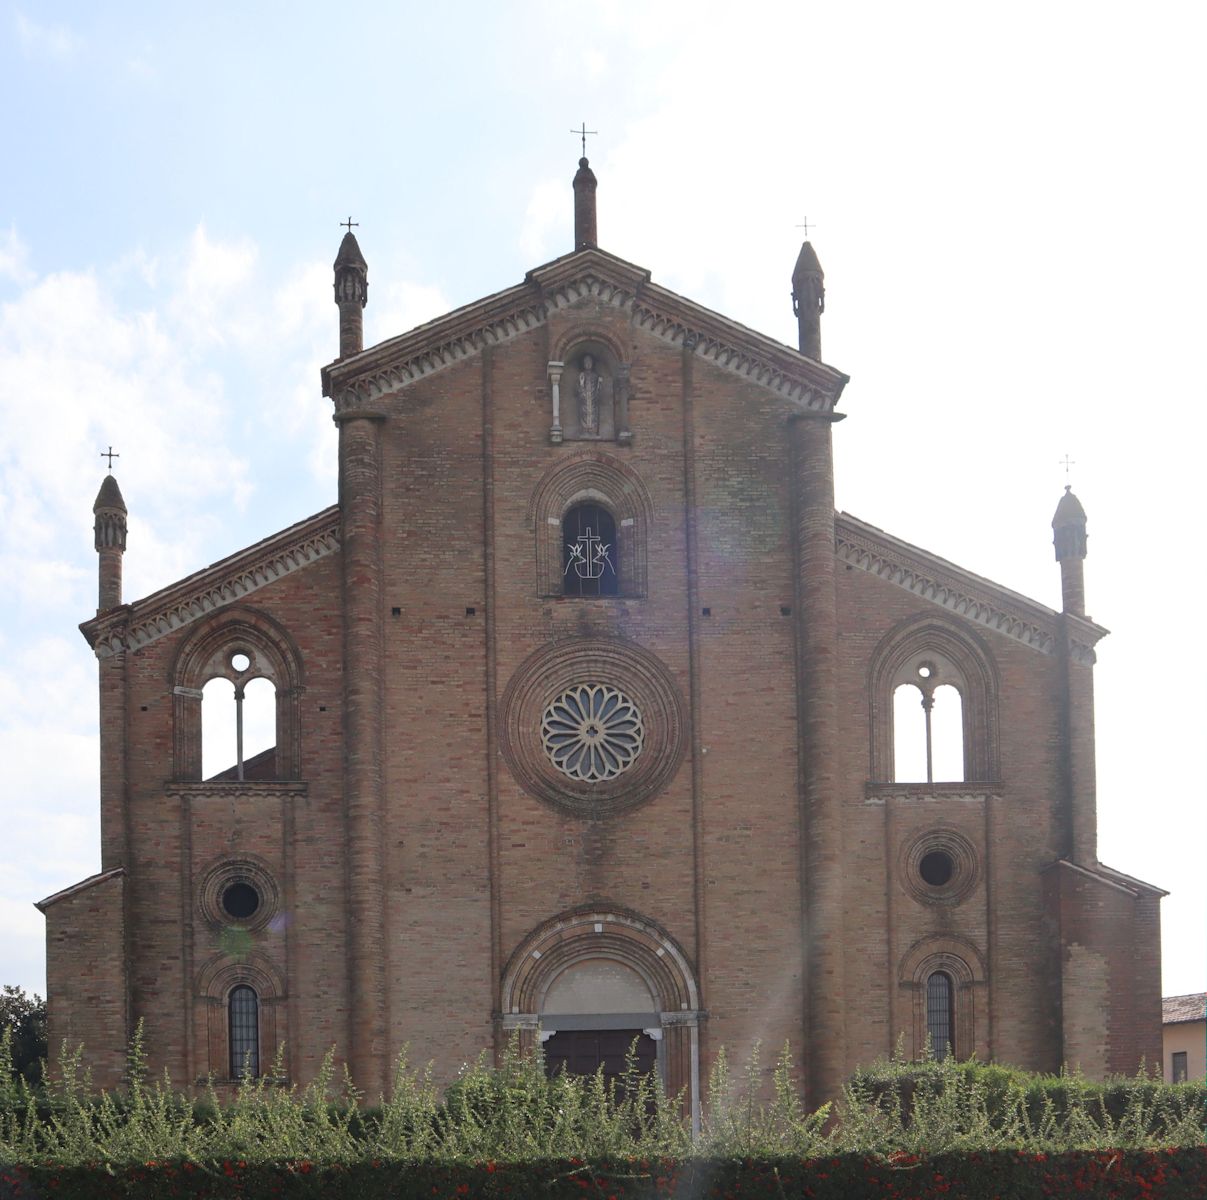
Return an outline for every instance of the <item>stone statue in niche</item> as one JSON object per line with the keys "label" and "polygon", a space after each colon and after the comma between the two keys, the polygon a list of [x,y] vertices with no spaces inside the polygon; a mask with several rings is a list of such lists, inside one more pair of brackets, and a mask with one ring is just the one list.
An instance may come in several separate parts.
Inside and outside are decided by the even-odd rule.
{"label": "stone statue in niche", "polygon": [[576,390],[579,415],[579,431],[585,435],[599,435],[601,390],[603,381],[600,375],[595,369],[595,360],[593,354],[587,353],[582,357]]}
{"label": "stone statue in niche", "polygon": [[580,349],[563,360],[551,361],[548,366],[552,413],[552,422],[549,433],[551,443],[558,444],[564,441],[599,440],[627,443],[633,438],[628,428],[629,365],[624,363],[616,364],[611,356],[588,342],[589,349],[580,342]]}

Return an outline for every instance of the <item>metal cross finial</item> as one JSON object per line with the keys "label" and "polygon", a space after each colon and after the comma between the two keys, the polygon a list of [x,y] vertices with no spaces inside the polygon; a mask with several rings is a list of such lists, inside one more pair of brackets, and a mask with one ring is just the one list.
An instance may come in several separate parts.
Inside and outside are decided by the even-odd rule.
{"label": "metal cross finial", "polygon": [[112,467],[112,460],[117,457],[121,457],[119,453],[113,451],[111,446],[111,444],[107,450],[108,451],[100,452],[100,457],[107,457],[109,470],[111,471]]}
{"label": "metal cross finial", "polygon": [[353,222],[350,215],[346,222],[340,223],[341,227],[346,227],[350,234],[352,227],[359,227],[359,222]]}
{"label": "metal cross finial", "polygon": [[1076,464],[1076,460],[1071,460],[1067,452],[1064,459],[1060,460],[1058,465],[1064,465],[1067,477],[1070,472],[1071,466]]}
{"label": "metal cross finial", "polygon": [[815,224],[811,226],[806,216],[802,224],[795,226],[798,228],[804,228],[806,240],[808,237],[810,228],[816,228]]}
{"label": "metal cross finial", "polygon": [[582,141],[582,156],[586,158],[586,136],[591,135],[597,135],[598,131],[586,130],[585,121],[583,121],[581,129],[572,129],[570,132],[580,136]]}

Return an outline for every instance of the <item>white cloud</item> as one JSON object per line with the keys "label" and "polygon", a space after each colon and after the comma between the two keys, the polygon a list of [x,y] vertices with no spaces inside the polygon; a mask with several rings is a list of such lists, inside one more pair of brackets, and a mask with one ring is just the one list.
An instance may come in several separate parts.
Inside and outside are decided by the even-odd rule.
{"label": "white cloud", "polygon": [[198,346],[229,343],[253,345],[261,333],[261,289],[254,275],[258,254],[257,248],[248,240],[232,243],[217,242],[211,239],[202,223],[193,233],[183,267],[181,285],[171,301],[171,315],[182,331]]}
{"label": "white cloud", "polygon": [[17,12],[14,18],[18,42],[25,57],[31,59],[47,59],[64,62],[74,57],[81,47],[80,38],[64,24],[43,25],[34,21],[21,12]]}
{"label": "white cloud", "polygon": [[13,226],[8,231],[0,236],[0,279],[7,279],[20,285],[28,284],[34,277],[28,263],[28,249]]}
{"label": "white cloud", "polygon": [[[0,451],[0,569],[8,580],[0,629],[0,760],[6,763],[5,796],[19,801],[8,809],[6,870],[0,873],[0,924],[11,977],[40,969],[42,922],[30,903],[98,869],[96,665],[74,626],[96,610],[96,557],[92,547],[92,504],[106,468],[99,452],[111,443],[120,455],[113,466],[130,511],[123,594],[134,600],[224,557],[331,502],[336,474],[336,432],[320,388],[319,367],[333,356],[338,335],[329,264],[301,262],[275,282],[258,278],[260,255],[254,242],[217,240],[199,225],[179,247],[154,256],[135,250],[104,266],[38,276],[24,265],[29,255],[14,233],[0,243],[17,289],[0,308],[0,415],[7,433]],[[448,309],[439,289],[401,280],[380,290],[374,312],[384,336],[397,334]]]}

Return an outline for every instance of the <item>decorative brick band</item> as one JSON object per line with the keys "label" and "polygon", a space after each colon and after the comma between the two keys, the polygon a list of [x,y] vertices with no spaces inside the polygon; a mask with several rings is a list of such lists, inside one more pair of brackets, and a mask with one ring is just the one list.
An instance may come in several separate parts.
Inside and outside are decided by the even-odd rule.
{"label": "decorative brick band", "polygon": [[739,347],[732,341],[692,329],[688,325],[645,304],[632,305],[634,325],[672,345],[687,346],[691,353],[731,373],[764,387],[800,407],[813,412],[828,413],[833,410],[836,397],[808,387],[764,358]]}
{"label": "decorative brick band", "polygon": [[[1048,655],[1055,653],[1057,642],[1054,628],[1007,610],[984,594],[977,594],[963,582],[904,560],[903,556],[892,553],[888,547],[875,545],[868,540],[840,530],[836,536],[836,554],[840,561],[870,573],[971,621],[984,626]],[[1092,655],[1091,647],[1082,647]]]}
{"label": "decorative brick band", "polygon": [[[590,272],[576,279],[563,281],[543,293],[539,302],[533,302],[530,293],[510,311],[483,314],[478,324],[470,324],[463,315],[457,332],[434,345],[426,344],[398,361],[337,385],[333,390],[336,413],[373,405],[380,397],[395,393],[409,384],[481,352],[486,347],[502,344],[546,323],[550,311],[562,310],[586,298],[630,314],[634,326],[674,346],[688,345],[693,354],[729,372],[774,392],[802,410],[823,414],[832,412],[840,387],[830,391],[805,385],[792,369],[796,351],[765,340],[765,353],[742,343],[740,327],[727,337],[725,319],[699,309],[699,321],[652,302],[651,295],[674,296],[657,288],[639,298],[633,289]],[[752,343],[761,337],[750,331]]]}
{"label": "decorative brick band", "polygon": [[382,396],[391,394],[420,379],[481,352],[484,348],[503,344],[543,324],[545,320],[545,312],[542,306],[527,306],[510,314],[429,347],[393,366],[356,380],[354,384],[341,388],[334,397],[336,413],[372,402]]}
{"label": "decorative brick band", "polygon": [[[203,572],[203,579],[194,579],[192,589],[173,587],[160,598],[153,596],[132,608],[129,621],[122,623],[106,623],[92,644],[97,657],[102,659],[147,645],[191,623],[239,601],[253,592],[339,550],[339,511],[328,510],[334,514],[320,528],[308,530],[303,537],[284,545],[278,545],[249,560],[239,555],[226,571]],[[88,637],[90,622],[82,627]]]}

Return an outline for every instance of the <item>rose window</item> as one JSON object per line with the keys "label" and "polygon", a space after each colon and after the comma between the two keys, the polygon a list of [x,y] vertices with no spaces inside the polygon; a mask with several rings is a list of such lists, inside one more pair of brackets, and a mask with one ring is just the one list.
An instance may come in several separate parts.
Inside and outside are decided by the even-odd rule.
{"label": "rose window", "polygon": [[640,712],[632,701],[618,690],[606,685],[580,685],[572,688],[550,704],[544,713],[541,730],[544,748],[556,768],[574,780],[593,782],[611,779],[628,769],[642,751],[645,733]]}

